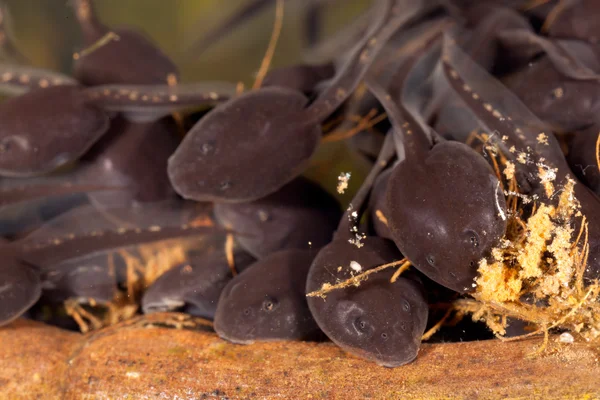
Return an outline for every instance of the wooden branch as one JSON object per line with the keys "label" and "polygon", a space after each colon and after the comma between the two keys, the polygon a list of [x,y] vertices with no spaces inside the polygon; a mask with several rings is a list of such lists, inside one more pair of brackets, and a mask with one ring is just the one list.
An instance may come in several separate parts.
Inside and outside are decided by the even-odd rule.
{"label": "wooden branch", "polygon": [[550,344],[556,350],[544,356],[526,358],[541,344],[540,340],[503,343],[497,340],[446,344],[424,344],[416,361],[406,366],[393,369],[379,367],[349,355],[330,343],[298,343],[282,342],[260,343],[247,346],[228,344],[193,319],[177,314],[160,314],[149,317],[143,317],[88,335],[67,332],[38,323],[20,320],[0,330],[0,399],[154,399],[202,399],[206,398],[235,399],[281,398],[288,399],[337,399],[380,398],[398,399],[429,398],[597,398],[600,394],[598,353],[583,344]]}

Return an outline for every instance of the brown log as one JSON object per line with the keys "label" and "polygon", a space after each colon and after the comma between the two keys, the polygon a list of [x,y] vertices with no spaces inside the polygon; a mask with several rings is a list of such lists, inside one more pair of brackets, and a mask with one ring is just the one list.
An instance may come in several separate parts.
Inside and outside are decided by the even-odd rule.
{"label": "brown log", "polygon": [[538,399],[571,398],[593,399],[600,397],[600,368],[597,351],[584,344],[550,345],[554,349],[542,356],[528,357],[542,343],[538,339],[504,343],[497,340],[444,344],[424,344],[416,361],[403,367],[388,369],[357,359],[330,343],[307,343],[273,342],[243,346],[227,343],[189,317],[162,314],[149,317],[143,317],[97,332],[85,335],[67,332],[38,323],[20,320],[0,330],[0,399],[200,399],[207,398],[252,399],[273,398],[296,399],[358,399],[469,398],[494,399],[517,398]]}

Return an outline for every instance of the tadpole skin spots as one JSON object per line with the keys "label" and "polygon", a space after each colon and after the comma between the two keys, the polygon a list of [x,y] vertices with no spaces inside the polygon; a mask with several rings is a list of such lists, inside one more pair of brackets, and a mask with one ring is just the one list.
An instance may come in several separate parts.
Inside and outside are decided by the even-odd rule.
{"label": "tadpole skin spots", "polygon": [[166,118],[153,123],[136,123],[128,122],[123,118],[119,117],[111,122],[111,128],[92,148],[82,159],[82,163],[78,177],[82,183],[87,182],[97,182],[107,185],[127,187],[122,191],[106,193],[91,193],[87,195],[95,202],[103,205],[118,206],[125,206],[134,202],[156,202],[175,197],[175,193],[171,185],[166,171],[168,159],[176,149],[180,141],[175,124],[171,119]]}
{"label": "tadpole skin spots", "polygon": [[[207,235],[224,232],[212,226],[193,226],[189,224],[191,218],[204,218],[205,214],[186,215],[185,211],[170,205],[140,205],[135,208],[112,209],[100,211],[91,206],[85,206],[71,211],[51,221],[25,238],[13,244],[18,257],[43,270],[67,261],[82,257],[84,255],[92,255],[145,244],[181,238]],[[113,221],[120,221],[124,225],[117,225]],[[86,225],[80,222],[86,220]],[[186,222],[179,222],[180,218]]]}
{"label": "tadpole skin spots", "polygon": [[318,185],[300,176],[273,194],[258,200],[246,203],[216,203],[214,209],[216,220],[223,226],[231,229],[240,235],[236,238],[244,248],[257,258],[262,258],[274,252],[288,248],[304,249],[313,248],[319,248],[330,242],[342,214],[340,206],[336,200]]}
{"label": "tadpole skin spots", "polygon": [[0,169],[0,175],[11,177],[29,177],[49,172],[78,158],[84,153],[105,133],[109,126],[109,117],[105,112],[85,103],[80,95],[81,87],[67,85],[34,90],[22,95],[8,99],[0,105]]}
{"label": "tadpole skin spots", "polygon": [[[184,312],[191,315],[213,320],[222,290],[233,277],[225,254],[222,247],[218,249],[210,249],[200,252],[191,252],[188,262],[172,268],[159,277],[144,293],[141,304],[144,313],[175,311]],[[234,254],[235,269],[238,273],[242,272],[256,260],[245,251],[237,250]]]}
{"label": "tadpole skin spots", "polygon": [[23,94],[31,90],[48,88],[53,86],[78,85],[77,81],[69,76],[64,75],[50,70],[23,65],[0,62],[0,93],[14,96]]}
{"label": "tadpole skin spots", "polygon": [[[394,283],[389,282],[395,269],[391,268],[371,275],[357,287],[353,286],[332,291],[326,294],[327,298],[311,297],[307,298],[310,309],[319,326],[328,337],[345,351],[387,367],[395,367],[409,363],[416,357],[427,322],[428,308],[422,289],[417,282],[401,277]],[[307,293],[321,289],[324,283],[332,284],[351,278],[353,270],[349,266],[352,261],[357,262],[362,268],[361,272],[403,258],[392,242],[385,239],[367,236],[364,240],[364,246],[359,248],[345,240],[336,240],[321,250],[313,262],[307,280],[306,289]]]}
{"label": "tadpole skin spots", "polygon": [[291,89],[308,95],[314,92],[317,85],[322,82],[333,77],[335,73],[335,68],[332,62],[327,64],[316,65],[300,64],[274,69],[267,74],[263,82],[263,87],[277,86]]}
{"label": "tadpole skin spots", "polygon": [[39,273],[30,266],[19,261],[10,250],[7,250],[7,244],[0,244],[0,251],[2,251],[3,261],[0,267],[0,327],[9,323],[17,318],[33,305],[39,298],[41,294],[41,285]]}
{"label": "tadpole skin spots", "polygon": [[316,252],[312,250],[287,249],[270,255],[254,264],[230,281],[222,292],[218,304],[214,322],[214,329],[220,337],[234,343],[249,344],[256,341],[299,340],[311,339],[319,336],[320,331],[309,310],[304,290],[308,272]]}
{"label": "tadpole skin spots", "polygon": [[151,84],[166,83],[168,75],[177,76],[178,71],[175,65],[154,43],[141,33],[131,29],[121,28],[111,30],[99,21],[95,13],[93,0],[73,0],[72,5],[84,34],[85,47],[92,46],[110,32],[117,35],[95,50],[81,56],[75,60],[73,73],[75,78],[84,85],[90,86],[112,84]]}
{"label": "tadpole skin spots", "polygon": [[285,88],[271,87],[245,93],[232,101],[218,106],[200,120],[198,124],[188,133],[177,150],[169,160],[168,171],[171,182],[176,191],[184,197],[198,201],[233,202],[243,202],[252,201],[276,191],[303,171],[318,144],[321,133],[319,125],[307,126],[296,119],[309,100],[300,93]]}

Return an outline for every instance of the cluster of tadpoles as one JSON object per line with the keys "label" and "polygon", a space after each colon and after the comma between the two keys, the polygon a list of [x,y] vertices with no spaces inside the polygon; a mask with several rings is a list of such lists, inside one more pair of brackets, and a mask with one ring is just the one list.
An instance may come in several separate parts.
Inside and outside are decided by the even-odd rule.
{"label": "cluster of tadpoles", "polygon": [[[72,2],[87,48],[74,56],[74,77],[31,67],[3,29],[0,35],[0,92],[10,96],[0,106],[0,325],[24,315],[68,327],[75,320],[82,330],[98,328],[131,316],[138,312],[179,311],[212,321],[219,337],[244,344],[262,340],[316,340],[325,336],[350,353],[391,368],[414,360],[422,340],[430,337],[453,315],[473,314],[500,337],[546,334],[557,329],[566,343],[578,337],[593,344],[600,335],[600,286],[600,170],[596,89],[600,96],[599,4],[592,0],[483,1],[451,0],[375,0],[366,13],[338,34],[318,42],[319,1],[311,1],[307,20],[310,62],[267,71],[276,40],[272,41],[253,89],[241,92],[234,82],[179,83],[177,66],[142,34],[129,28],[111,29],[97,19],[91,0]],[[375,159],[372,169],[343,213],[335,197],[303,176],[321,142],[354,139],[354,151]],[[276,39],[285,1],[255,1],[193,48],[199,52],[244,19],[274,2],[277,8]],[[345,131],[354,116],[381,107],[387,117]],[[341,172],[338,190],[343,193],[353,175]],[[368,128],[375,124],[389,131],[384,135]],[[6,21],[6,9],[0,9],[0,29]],[[187,109],[205,110],[188,116]]]}

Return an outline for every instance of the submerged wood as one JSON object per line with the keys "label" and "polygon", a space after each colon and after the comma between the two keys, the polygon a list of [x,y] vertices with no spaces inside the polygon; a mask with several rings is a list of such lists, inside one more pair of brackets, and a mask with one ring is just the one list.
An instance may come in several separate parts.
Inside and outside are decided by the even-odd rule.
{"label": "submerged wood", "polygon": [[296,398],[331,399],[344,398],[407,399],[467,398],[471,399],[538,398],[598,398],[600,394],[598,352],[582,344],[557,344],[557,337],[551,337],[553,350],[542,356],[528,357],[541,343],[540,339],[503,343],[497,340],[462,343],[423,344],[416,361],[408,365],[393,369],[383,368],[348,355],[331,343],[283,342],[259,343],[247,346],[230,344],[218,338],[205,322],[180,314],[156,314],[138,318],[86,335],[68,332],[39,323],[20,320],[0,329],[0,398],[5,399],[155,399],[251,399]]}

